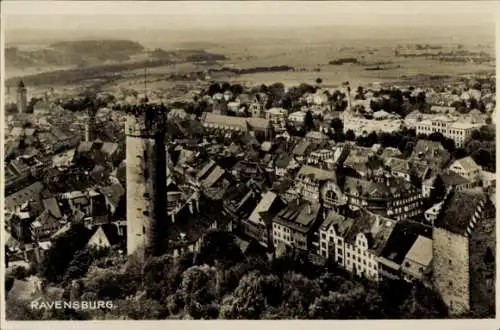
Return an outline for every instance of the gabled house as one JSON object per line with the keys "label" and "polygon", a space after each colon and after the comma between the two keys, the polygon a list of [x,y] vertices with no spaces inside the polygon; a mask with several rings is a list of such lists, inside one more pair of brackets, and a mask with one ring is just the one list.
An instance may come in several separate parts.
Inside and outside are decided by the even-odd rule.
{"label": "gabled house", "polygon": [[301,201],[297,199],[291,202],[274,217],[272,221],[273,225],[273,243],[275,247],[282,244],[290,248],[306,251],[317,251],[319,240],[317,240],[317,231],[322,222],[322,212],[320,204]]}
{"label": "gabled house", "polygon": [[98,249],[108,249],[115,245],[120,243],[121,239],[119,232],[117,228],[114,224],[108,224],[104,225],[101,225],[96,228],[90,238],[87,244],[87,247]]}
{"label": "gabled house", "polygon": [[52,212],[46,209],[31,223],[30,227],[31,233],[31,237],[33,241],[42,241],[48,239],[58,230],[65,224],[61,220],[56,218],[52,213]]}
{"label": "gabled house", "polygon": [[469,156],[457,160],[450,165],[449,170],[460,175],[468,180],[471,184],[476,185],[480,181],[481,177],[481,172],[482,170],[480,166],[476,164],[476,162]]}
{"label": "gabled house", "polygon": [[458,191],[473,188],[474,184],[473,183],[463,176],[457,173],[449,171],[450,172],[440,174],[440,176],[445,186],[448,187],[452,188]]}
{"label": "gabled house", "polygon": [[268,191],[261,195],[261,199],[248,218],[241,221],[241,231],[246,235],[256,240],[261,244],[266,247],[272,246],[272,218],[285,207],[285,203],[280,198],[276,192]]}
{"label": "gabled house", "polygon": [[102,187],[99,189],[100,193],[104,196],[105,200],[106,209],[110,215],[115,215],[120,204],[120,201],[124,198],[125,194],[125,190],[120,183],[116,183],[108,186]]}
{"label": "gabled house", "polygon": [[421,235],[420,234],[406,255],[401,268],[404,280],[410,282],[415,281],[428,281],[430,277],[432,265],[432,239]]}
{"label": "gabled house", "polygon": [[294,148],[292,152],[292,154],[296,160],[300,163],[302,163],[306,161],[307,157],[312,150],[313,149],[313,145],[308,141],[304,139],[303,139],[299,141],[299,142]]}

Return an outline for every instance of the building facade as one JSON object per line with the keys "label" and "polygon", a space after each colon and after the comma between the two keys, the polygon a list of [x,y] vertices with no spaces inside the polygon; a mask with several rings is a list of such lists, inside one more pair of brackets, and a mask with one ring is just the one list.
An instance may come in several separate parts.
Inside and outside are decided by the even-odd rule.
{"label": "building facade", "polygon": [[430,121],[423,121],[416,124],[416,134],[424,134],[429,135],[436,132],[441,134],[446,137],[454,140],[457,147],[463,147],[470,140],[473,130],[477,128],[475,125],[471,124],[438,120],[434,120]]}

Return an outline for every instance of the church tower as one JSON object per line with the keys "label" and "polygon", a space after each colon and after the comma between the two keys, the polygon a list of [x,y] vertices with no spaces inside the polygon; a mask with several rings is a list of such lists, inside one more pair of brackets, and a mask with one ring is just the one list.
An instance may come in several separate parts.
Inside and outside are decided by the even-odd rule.
{"label": "church tower", "polygon": [[165,127],[166,113],[164,107],[147,104],[142,104],[128,111],[125,127],[126,139],[126,180],[127,202],[127,254],[132,254],[140,248],[144,248],[144,252],[149,255],[156,255],[161,253],[161,247],[160,240],[164,235],[167,223],[166,162]]}
{"label": "church tower", "polygon": [[28,104],[27,97],[27,90],[22,80],[20,80],[17,90],[17,104],[18,112],[21,113],[26,113]]}

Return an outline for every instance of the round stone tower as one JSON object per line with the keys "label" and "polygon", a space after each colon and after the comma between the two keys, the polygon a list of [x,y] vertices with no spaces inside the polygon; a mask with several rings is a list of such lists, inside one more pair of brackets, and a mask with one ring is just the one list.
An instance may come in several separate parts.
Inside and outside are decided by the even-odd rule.
{"label": "round stone tower", "polygon": [[21,80],[19,83],[17,90],[17,104],[18,112],[21,113],[26,113],[28,109],[27,92],[27,90],[25,86],[23,81]]}
{"label": "round stone tower", "polygon": [[126,175],[127,207],[127,254],[132,254],[139,248],[144,248],[145,253],[155,255],[161,253],[160,239],[164,236],[167,212],[166,204],[167,200],[166,187],[166,160],[165,133],[166,113],[165,108],[147,104],[143,104],[127,111],[127,118],[125,126],[126,142]]}

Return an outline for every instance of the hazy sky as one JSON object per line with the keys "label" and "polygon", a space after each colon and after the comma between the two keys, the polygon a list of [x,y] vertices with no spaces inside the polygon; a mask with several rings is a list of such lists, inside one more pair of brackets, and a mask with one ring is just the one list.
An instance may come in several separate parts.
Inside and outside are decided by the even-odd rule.
{"label": "hazy sky", "polygon": [[17,1],[7,0],[2,2],[6,26],[6,30],[30,29],[51,30],[117,30],[183,28],[212,28],[228,26],[237,27],[291,27],[341,25],[435,25],[493,25],[498,7],[495,2],[478,1],[472,2],[461,1],[435,2],[406,1],[398,2],[377,2],[373,1],[357,2],[316,2],[310,1],[298,2],[259,1],[215,2],[154,2],[88,1],[84,2],[74,1]]}

